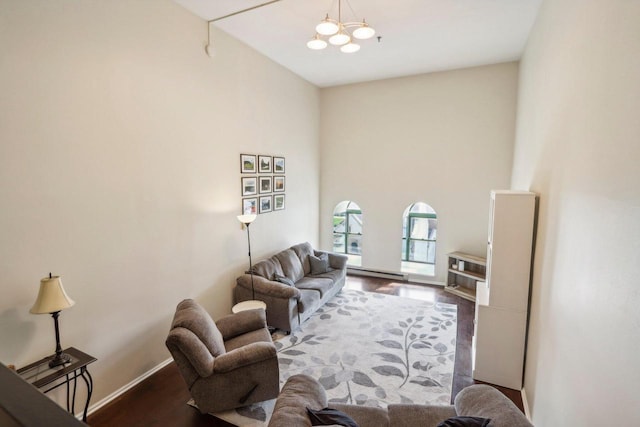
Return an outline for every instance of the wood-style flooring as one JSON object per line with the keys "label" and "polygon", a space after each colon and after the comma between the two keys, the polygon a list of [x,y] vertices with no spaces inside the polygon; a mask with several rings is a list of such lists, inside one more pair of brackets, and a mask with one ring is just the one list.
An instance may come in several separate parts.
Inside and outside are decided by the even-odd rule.
{"label": "wood-style flooring", "polygon": [[[198,427],[202,426],[225,427],[233,426],[210,415],[202,415],[195,409],[186,404],[190,397],[187,388],[174,363],[171,363],[106,406],[100,409],[88,417],[88,424],[93,427],[109,426],[132,427],[171,426]],[[382,279],[349,275],[347,279],[346,288],[438,302],[452,303],[458,305],[457,344],[452,396],[456,395],[463,388],[475,383],[471,376],[471,341],[473,332],[474,304],[469,301],[448,293],[438,286],[421,285]],[[496,387],[514,402],[522,411],[523,405],[519,391]]]}

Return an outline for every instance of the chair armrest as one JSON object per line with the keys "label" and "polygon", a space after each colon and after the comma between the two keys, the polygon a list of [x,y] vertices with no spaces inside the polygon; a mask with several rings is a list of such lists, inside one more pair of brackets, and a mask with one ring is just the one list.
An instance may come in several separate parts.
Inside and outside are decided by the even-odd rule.
{"label": "chair armrest", "polygon": [[[253,277],[254,288],[257,294],[258,293],[274,297],[287,299],[291,298],[298,299],[300,298],[300,291],[296,288],[275,281],[271,281],[263,277],[254,274]],[[251,290],[251,274],[244,274],[237,278],[237,285],[247,289]]]}
{"label": "chair armrest", "polygon": [[243,311],[238,313],[225,316],[215,322],[217,327],[225,341],[239,335],[267,327],[266,320],[266,315],[264,309],[254,309]]}
{"label": "chair armrest", "polygon": [[238,313],[226,315],[216,321],[216,325],[222,336],[225,341],[243,334],[267,327],[267,317],[263,309],[259,308],[252,310],[246,310]]}
{"label": "chair armrest", "polygon": [[347,264],[348,259],[347,255],[330,252],[324,251],[314,250],[315,256],[318,256],[325,253],[328,254],[329,266],[335,269],[345,269]]}
{"label": "chair armrest", "polygon": [[264,361],[273,358],[277,357],[275,344],[266,342],[254,342],[226,353],[215,358],[213,368],[213,373],[223,373],[232,371],[241,367]]}

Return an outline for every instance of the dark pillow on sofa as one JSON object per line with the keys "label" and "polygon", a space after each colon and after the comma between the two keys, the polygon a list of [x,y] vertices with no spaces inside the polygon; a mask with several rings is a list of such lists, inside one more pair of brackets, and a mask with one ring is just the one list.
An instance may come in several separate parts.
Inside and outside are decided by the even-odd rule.
{"label": "dark pillow on sofa", "polygon": [[312,425],[313,426],[323,426],[336,425],[348,427],[358,427],[357,423],[345,413],[335,409],[330,408],[326,408],[319,410],[313,410],[307,407],[307,412]]}
{"label": "dark pillow on sofa", "polygon": [[440,423],[437,427],[484,427],[488,426],[491,420],[486,418],[477,417],[461,416],[456,416],[448,419]]}
{"label": "dark pillow on sofa", "polygon": [[285,276],[275,275],[275,281],[285,284],[289,286],[294,286],[294,281],[289,278]]}
{"label": "dark pillow on sofa", "polygon": [[309,254],[309,259],[311,267],[311,274],[313,275],[322,274],[330,271],[329,265],[328,254],[324,253],[317,257]]}

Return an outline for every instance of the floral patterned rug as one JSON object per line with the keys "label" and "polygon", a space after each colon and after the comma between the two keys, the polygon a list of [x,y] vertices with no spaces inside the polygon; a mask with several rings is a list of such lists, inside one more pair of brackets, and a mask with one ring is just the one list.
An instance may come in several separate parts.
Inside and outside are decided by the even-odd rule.
{"label": "floral patterned rug", "polygon": [[[321,308],[293,334],[274,337],[279,359],[281,387],[291,375],[303,373],[318,379],[327,392],[330,402],[338,402],[383,407],[391,403],[410,403],[448,405],[450,401],[455,357],[457,305],[430,302],[353,290],[344,290]],[[268,424],[274,400],[216,416],[240,426],[259,426]]]}

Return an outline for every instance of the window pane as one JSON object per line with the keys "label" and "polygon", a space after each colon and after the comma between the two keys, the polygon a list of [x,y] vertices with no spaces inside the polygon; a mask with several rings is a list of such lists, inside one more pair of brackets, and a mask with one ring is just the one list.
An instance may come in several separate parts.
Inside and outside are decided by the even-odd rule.
{"label": "window pane", "polygon": [[406,238],[403,238],[402,241],[402,257],[401,259],[405,261],[407,260],[406,247]]}
{"label": "window pane", "polygon": [[348,243],[347,250],[348,253],[357,255],[361,255],[361,240],[362,236],[358,235],[348,235],[347,242]]}
{"label": "window pane", "polygon": [[425,218],[411,218],[411,238],[414,239],[424,239],[424,240],[428,239],[429,225],[429,220]]}
{"label": "window pane", "polygon": [[437,219],[430,219],[428,220],[429,224],[429,228],[428,239],[431,240],[436,240],[437,230]]}
{"label": "window pane", "polygon": [[345,253],[345,235],[343,234],[334,234],[333,237],[333,251],[336,252],[341,253]]}
{"label": "window pane", "polygon": [[430,264],[435,264],[435,260],[436,246],[435,242],[428,242],[427,258],[426,262]]}
{"label": "window pane", "polygon": [[349,213],[349,233],[357,234],[361,234],[362,232],[362,215],[360,214],[355,214],[351,213],[350,215]]}
{"label": "window pane", "polygon": [[345,231],[345,219],[344,214],[342,215],[334,215],[333,220],[333,229],[334,233],[344,233]]}
{"label": "window pane", "polygon": [[427,262],[428,248],[428,242],[415,240],[411,240],[409,250],[409,261],[423,262]]}

